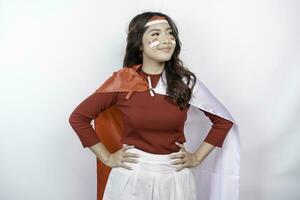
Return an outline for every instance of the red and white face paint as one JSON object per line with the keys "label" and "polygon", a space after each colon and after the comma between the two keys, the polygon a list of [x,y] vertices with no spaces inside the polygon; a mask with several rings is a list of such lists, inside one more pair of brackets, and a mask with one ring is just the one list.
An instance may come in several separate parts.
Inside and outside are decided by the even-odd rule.
{"label": "red and white face paint", "polygon": [[148,42],[148,43],[151,48],[155,48],[154,47],[159,45],[160,43],[157,38],[154,39]]}
{"label": "red and white face paint", "polygon": [[[159,16],[153,16],[145,25],[145,27],[156,24],[160,23],[164,23],[168,24],[168,22],[165,17]],[[153,48],[159,45],[160,43],[158,39],[156,38],[148,42],[148,45],[152,48]],[[176,44],[175,38],[174,40],[172,37],[171,42],[172,44]]]}
{"label": "red and white face paint", "polygon": [[144,34],[143,35],[142,40],[142,44],[140,48],[141,53],[142,51],[143,59],[147,57],[147,60],[152,60],[158,62],[165,62],[171,59],[173,53],[176,46],[176,39],[172,33],[171,34],[172,30],[170,25],[166,19],[161,17],[153,17],[151,20],[146,23],[145,27],[148,27]]}
{"label": "red and white face paint", "polygon": [[[149,46],[152,48],[153,48],[159,45],[160,43],[157,38],[154,39],[148,42]],[[171,39],[171,43],[174,44],[176,44],[176,41],[173,39]]]}

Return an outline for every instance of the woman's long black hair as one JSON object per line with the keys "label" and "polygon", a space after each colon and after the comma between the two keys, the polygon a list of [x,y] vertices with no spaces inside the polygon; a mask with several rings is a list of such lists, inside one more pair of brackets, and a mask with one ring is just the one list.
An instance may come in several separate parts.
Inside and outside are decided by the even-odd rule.
{"label": "woman's long black hair", "polygon": [[[141,53],[140,48],[142,45],[142,38],[144,33],[147,28],[143,27],[148,21],[148,20],[154,16],[160,16],[165,17],[171,27],[174,36],[176,40],[176,46],[173,54],[170,60],[165,62],[165,70],[167,82],[167,95],[169,95],[172,101],[178,105],[182,109],[188,105],[192,94],[196,79],[196,75],[184,67],[182,61],[178,58],[181,50],[181,43],[178,37],[178,30],[174,22],[170,17],[165,14],[158,12],[145,12],[135,16],[129,24],[127,36],[127,43],[125,56],[123,62],[123,67],[131,67],[134,65],[143,63],[142,51]],[[184,83],[182,79],[183,77],[187,77],[187,84]],[[191,79],[192,76],[193,78],[192,88],[189,87]]]}

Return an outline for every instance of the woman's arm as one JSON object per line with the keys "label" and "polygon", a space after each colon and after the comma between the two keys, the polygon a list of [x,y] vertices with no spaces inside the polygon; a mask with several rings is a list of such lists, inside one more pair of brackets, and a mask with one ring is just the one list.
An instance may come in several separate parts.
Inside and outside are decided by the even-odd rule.
{"label": "woman's arm", "polygon": [[203,142],[199,147],[194,154],[196,158],[197,161],[201,163],[208,155],[210,152],[216,148],[217,147],[209,143],[205,142]]}
{"label": "woman's arm", "polygon": [[98,160],[99,158],[105,165],[108,160],[110,153],[107,149],[103,143],[100,142],[88,148],[97,156]]}
{"label": "woman's arm", "polygon": [[233,122],[230,121],[221,117],[200,109],[201,110],[204,112],[204,113],[210,120],[213,124],[206,137],[204,140],[204,142],[208,143],[214,146],[220,147],[221,148],[226,137],[228,133],[233,125]]}
{"label": "woman's arm", "polygon": [[91,124],[92,120],[97,118],[98,115],[105,110],[116,103],[117,99],[117,93],[111,92],[102,92],[100,93],[94,93],[88,97],[82,102],[78,105],[72,113],[69,118],[69,122],[72,127],[79,138],[84,148],[88,147],[104,164],[107,160],[110,153],[109,152],[97,136],[95,131]]}
{"label": "woman's arm", "polygon": [[210,152],[217,147],[222,147],[224,141],[227,134],[231,128],[233,124],[231,121],[225,119],[201,109],[199,109],[203,111],[206,116],[210,119],[213,124],[212,127],[208,133],[208,134],[204,140],[204,141],[199,147],[194,154],[195,154],[197,161],[201,161],[205,159]]}
{"label": "woman's arm", "polygon": [[183,144],[182,144],[175,142],[178,146],[184,149],[184,153],[175,153],[175,155],[171,155],[170,157],[174,159],[175,158],[181,158],[186,157],[185,159],[181,159],[177,161],[173,162],[170,163],[173,164],[183,164],[176,170],[178,171],[187,166],[189,167],[193,167],[199,165],[209,154],[209,153],[217,147],[222,147],[224,141],[227,134],[231,128],[233,124],[232,122],[228,120],[221,117],[200,109],[204,112],[206,116],[210,119],[213,124],[211,128],[203,142],[199,147],[194,153],[188,152],[185,149]]}

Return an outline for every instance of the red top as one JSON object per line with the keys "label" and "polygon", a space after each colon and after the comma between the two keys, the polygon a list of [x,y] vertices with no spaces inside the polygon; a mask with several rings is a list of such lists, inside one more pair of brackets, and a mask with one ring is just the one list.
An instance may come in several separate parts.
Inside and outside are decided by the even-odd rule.
{"label": "red top", "polygon": [[[125,99],[127,92],[107,92],[93,93],[77,106],[70,116],[69,121],[72,127],[78,136],[84,148],[89,147],[101,141],[96,135],[95,131],[91,124],[92,120],[97,118],[100,112],[113,105],[117,105],[123,116],[124,128],[124,132],[121,139],[121,143],[125,143],[150,153],[159,154],[167,154],[177,152],[180,148],[175,143],[175,141],[182,143],[186,141],[183,132],[189,106],[182,110],[165,95],[156,94],[152,97],[148,91],[135,91],[129,99]],[[233,123],[230,121],[202,110],[206,116],[210,119],[213,124],[204,141],[218,147],[222,147],[223,142]],[[147,74],[140,68],[136,71],[147,80],[147,76],[150,75],[152,87],[155,87],[161,75],[162,74]]]}

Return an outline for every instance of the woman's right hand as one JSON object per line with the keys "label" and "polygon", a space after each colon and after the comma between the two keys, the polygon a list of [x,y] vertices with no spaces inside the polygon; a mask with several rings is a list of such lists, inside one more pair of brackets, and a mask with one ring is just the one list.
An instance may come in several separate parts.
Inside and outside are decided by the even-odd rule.
{"label": "woman's right hand", "polygon": [[134,148],[134,146],[130,146],[126,145],[122,147],[122,148],[115,152],[110,154],[106,163],[105,164],[110,167],[112,168],[117,167],[121,167],[132,170],[130,169],[133,169],[122,162],[129,162],[138,163],[138,161],[139,160],[130,158],[131,157],[139,157],[139,154],[129,153],[130,152],[125,152],[127,149]]}

